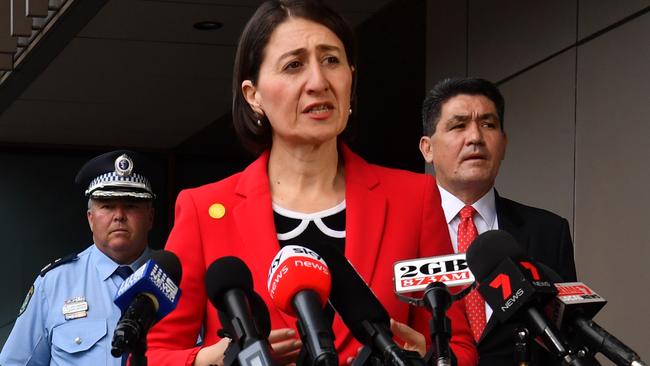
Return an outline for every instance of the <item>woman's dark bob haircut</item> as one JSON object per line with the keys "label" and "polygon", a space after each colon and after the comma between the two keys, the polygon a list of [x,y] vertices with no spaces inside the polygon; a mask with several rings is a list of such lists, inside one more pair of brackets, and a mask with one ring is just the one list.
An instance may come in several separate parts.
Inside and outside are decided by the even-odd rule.
{"label": "woman's dark bob haircut", "polygon": [[[349,64],[353,67],[356,60],[356,54],[353,31],[344,19],[321,1],[315,0],[270,0],[263,3],[256,11],[246,25],[240,38],[234,65],[232,89],[233,93],[232,114],[235,130],[246,148],[256,155],[272,146],[272,131],[266,116],[261,121],[261,127],[256,123],[260,117],[254,112],[245,99],[241,89],[243,81],[249,80],[256,86],[259,75],[259,71],[264,57],[264,51],[274,30],[289,18],[303,18],[325,26],[335,34],[343,44]],[[353,78],[351,97],[351,105],[354,98],[356,79],[356,72]]]}

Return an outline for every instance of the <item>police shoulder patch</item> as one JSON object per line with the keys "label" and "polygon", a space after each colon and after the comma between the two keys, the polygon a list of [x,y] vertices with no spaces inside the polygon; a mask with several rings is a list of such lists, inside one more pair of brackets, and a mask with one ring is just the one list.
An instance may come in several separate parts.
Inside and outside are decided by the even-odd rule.
{"label": "police shoulder patch", "polygon": [[32,297],[34,293],[34,285],[31,285],[19,310],[19,312],[18,316],[22,315],[23,313],[26,309],[28,305],[30,300]]}
{"label": "police shoulder patch", "polygon": [[40,272],[40,276],[43,277],[46,273],[55,268],[63,264],[71,262],[77,259],[78,259],[78,257],[76,253],[74,253],[67,256],[60,258],[59,258],[42,268]]}

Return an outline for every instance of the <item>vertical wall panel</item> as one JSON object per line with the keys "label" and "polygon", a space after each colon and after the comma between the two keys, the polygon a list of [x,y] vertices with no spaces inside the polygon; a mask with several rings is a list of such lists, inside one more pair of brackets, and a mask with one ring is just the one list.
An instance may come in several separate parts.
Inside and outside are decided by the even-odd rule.
{"label": "vertical wall panel", "polygon": [[7,0],[11,2],[11,36],[24,36],[29,37],[32,32],[32,18],[26,16],[26,7],[25,0]]}
{"label": "vertical wall panel", "polygon": [[[453,0],[426,1],[427,10],[426,53],[426,93],[439,81],[445,78],[466,76],[467,66],[467,21],[466,17],[467,9],[467,1]],[[425,171],[430,174],[435,174],[432,164],[425,164]]]}
{"label": "vertical wall panel", "polygon": [[427,1],[426,65],[435,65],[435,67],[426,67],[426,84],[427,92],[438,81],[444,78],[458,76],[465,76],[466,70],[466,22],[466,1],[454,0],[442,0],[438,1]]}
{"label": "vertical wall panel", "polygon": [[500,80],[572,44],[575,40],[576,0],[531,0],[527,1],[513,0],[470,0],[469,11],[469,75],[479,76],[496,81]]}
{"label": "vertical wall panel", "polygon": [[581,39],[603,29],[618,21],[647,7],[650,6],[650,0],[601,0],[597,1],[589,0],[580,0],[578,13],[579,17],[578,24],[578,34]]}
{"label": "vertical wall panel", "polygon": [[48,13],[48,6],[49,0],[26,0],[26,16],[31,17],[47,17]]}
{"label": "vertical wall panel", "polygon": [[426,2],[422,0],[398,0],[390,3],[356,28],[358,43],[358,59],[356,97],[356,105],[348,122],[357,133],[350,143],[351,147],[367,160],[381,165],[417,171],[422,171],[422,158],[418,148],[418,142],[421,135],[420,111],[425,89],[425,16]]}
{"label": "vertical wall panel", "polygon": [[555,58],[504,84],[500,88],[506,100],[505,119],[505,129],[509,138],[507,153],[497,180],[497,188],[505,196],[527,204],[552,211],[566,218],[572,224],[573,214],[573,177],[574,166],[573,153],[574,131],[574,94],[575,50],[570,50]]}
{"label": "vertical wall panel", "polygon": [[650,349],[647,334],[650,324],[647,308],[650,297],[646,290],[650,281],[650,274],[647,270],[647,262],[650,257],[650,238],[648,234],[650,169],[648,162],[650,147],[648,143],[650,106],[648,87],[650,83],[650,49],[647,45],[650,38],[650,14],[646,14],[590,42],[579,48],[576,160],[576,208],[575,237],[579,244],[576,255],[580,276],[610,302],[596,319],[643,356],[647,362],[650,358]]}
{"label": "vertical wall panel", "polygon": [[16,52],[17,42],[17,38],[11,35],[11,3],[8,1],[0,1],[0,53],[7,53],[12,54]]}

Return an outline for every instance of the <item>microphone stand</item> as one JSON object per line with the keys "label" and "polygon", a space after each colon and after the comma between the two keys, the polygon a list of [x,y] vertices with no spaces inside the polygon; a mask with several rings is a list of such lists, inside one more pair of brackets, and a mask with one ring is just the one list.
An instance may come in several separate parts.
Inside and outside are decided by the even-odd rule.
{"label": "microphone stand", "polygon": [[373,351],[371,347],[364,345],[358,353],[353,362],[351,366],[382,366],[384,365],[380,357]]}
{"label": "microphone stand", "polygon": [[469,293],[474,288],[474,284],[453,295],[451,295],[446,284],[439,282],[434,282],[427,285],[422,299],[418,299],[406,296],[396,293],[397,297],[401,300],[415,306],[424,307],[430,311],[433,317],[429,320],[430,338],[432,346],[424,357],[425,364],[432,366],[455,366],[457,361],[449,346],[449,342],[451,337],[451,320],[445,314],[453,302],[461,299]]}
{"label": "microphone stand", "polygon": [[515,329],[515,359],[516,365],[521,366],[528,366],[530,363],[530,334],[527,328],[523,327],[520,327]]}
{"label": "microphone stand", "polygon": [[420,356],[418,352],[405,350],[399,347],[392,339],[392,335],[385,324],[376,323],[365,320],[361,324],[366,330],[370,338],[370,345],[366,344],[361,350],[353,362],[352,366],[426,366],[425,362]]}
{"label": "microphone stand", "polygon": [[[435,348],[435,353],[427,363],[437,366],[451,366],[451,354],[449,345],[449,341],[451,337],[451,320],[445,315],[452,302],[452,297],[446,285],[440,282],[434,282],[426,286],[424,293],[423,300],[427,309],[432,313],[432,317],[429,323],[431,341]],[[435,362],[433,361],[435,355]]]}
{"label": "microphone stand", "polygon": [[147,366],[147,362],[146,351],[147,350],[146,335],[136,343],[133,350],[131,354],[131,359],[130,366]]}
{"label": "microphone stand", "polygon": [[543,315],[533,307],[526,308],[530,321],[528,324],[532,329],[532,333],[540,338],[547,349],[550,352],[565,366],[592,366],[600,364],[594,358],[588,357],[582,352],[577,352],[572,348],[568,348],[568,342],[563,338],[561,333],[551,324],[546,327],[543,326]]}
{"label": "microphone stand", "polygon": [[[531,335],[527,328],[523,327],[518,327],[515,331],[515,362],[517,366],[526,366],[530,365],[531,359]],[[567,353],[575,357],[569,361],[565,361],[565,364],[570,365],[593,366],[600,366],[600,363],[583,350],[574,351],[572,348]]]}

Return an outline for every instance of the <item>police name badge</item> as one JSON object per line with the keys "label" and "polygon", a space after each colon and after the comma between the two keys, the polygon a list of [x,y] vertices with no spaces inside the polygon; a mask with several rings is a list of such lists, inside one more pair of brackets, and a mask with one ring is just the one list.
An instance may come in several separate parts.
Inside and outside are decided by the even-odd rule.
{"label": "police name badge", "polygon": [[86,298],[81,296],[66,300],[65,301],[62,310],[62,312],[66,320],[70,320],[85,317],[87,316],[88,304],[85,299]]}

